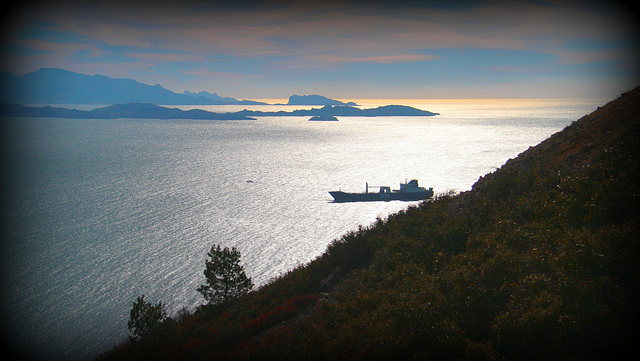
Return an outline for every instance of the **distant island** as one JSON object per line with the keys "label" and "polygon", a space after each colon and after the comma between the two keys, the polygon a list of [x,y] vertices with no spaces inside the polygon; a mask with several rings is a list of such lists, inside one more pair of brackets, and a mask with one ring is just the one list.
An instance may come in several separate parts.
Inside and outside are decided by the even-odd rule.
{"label": "distant island", "polygon": [[150,119],[180,119],[203,120],[250,120],[255,119],[236,113],[217,113],[196,109],[185,111],[175,108],[164,107],[152,104],[142,103],[129,103],[127,104],[118,104],[95,109],[88,111],[47,106],[41,107],[29,107],[18,104],[0,104],[0,116],[11,117],[41,117],[62,118],[85,119],[108,119],[127,118]]}
{"label": "distant island", "polygon": [[310,121],[339,121],[337,120],[339,119],[334,116],[327,116],[320,115],[316,116],[313,116],[313,117],[308,120]]}
{"label": "distant island", "polygon": [[[370,109],[359,109],[354,102],[343,102],[318,95],[291,95],[287,105],[322,105],[322,108],[287,111],[267,111],[247,110],[231,113],[216,113],[197,109],[185,111],[179,109],[163,107],[155,104],[172,105],[270,105],[266,103],[247,100],[239,100],[204,91],[197,93],[186,91],[182,94],[174,93],[158,84],[153,86],[143,84],[131,79],[116,79],[100,75],[89,76],[61,69],[50,68],[39,70],[19,76],[5,71],[0,71],[0,82],[3,86],[0,101],[0,113],[6,116],[29,117],[48,117],[86,119],[140,118],[157,119],[174,119],[239,120],[267,116],[304,116],[321,117],[354,116],[368,117],[377,116],[433,116],[439,114],[406,106],[391,105]],[[60,107],[28,107],[23,104],[115,104],[106,107],[85,111]]]}
{"label": "distant island", "polygon": [[305,110],[295,110],[290,112],[284,111],[269,112],[263,111],[244,110],[236,113],[247,116],[333,116],[357,116],[364,117],[387,116],[434,116],[440,114],[407,106],[395,105],[382,106],[376,108],[364,109],[348,106],[334,106],[328,105],[321,108],[316,108]]}
{"label": "distant island", "polygon": [[288,105],[321,105],[344,106],[357,106],[357,104],[353,102],[349,102],[345,103],[340,101],[331,99],[320,95],[291,95],[287,104]]}
{"label": "distant island", "polygon": [[433,116],[439,114],[406,106],[394,105],[386,106],[370,109],[362,109],[345,106],[328,106],[306,110],[296,110],[289,112],[284,111],[270,112],[245,110],[237,112],[218,113],[197,109],[186,111],[175,108],[171,108],[145,103],[136,103],[118,104],[95,109],[88,111],[47,106],[39,107],[30,107],[13,103],[0,104],[0,116],[19,117],[44,117],[86,119],[105,119],[128,118],[153,119],[189,119],[212,120],[250,120],[254,117],[275,116],[310,116],[319,118],[314,120],[322,120],[338,116],[359,116],[364,117],[387,116]]}

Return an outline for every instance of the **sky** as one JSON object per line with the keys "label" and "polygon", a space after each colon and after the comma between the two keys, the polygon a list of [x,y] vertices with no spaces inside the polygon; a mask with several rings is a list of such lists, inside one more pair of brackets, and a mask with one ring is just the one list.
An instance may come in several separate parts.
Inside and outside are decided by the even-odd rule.
{"label": "sky", "polygon": [[206,91],[240,99],[284,99],[293,94],[319,94],[338,99],[535,98],[612,98],[640,84],[638,46],[638,16],[624,2],[604,1],[517,0],[451,1],[357,1],[233,0],[228,2],[187,0],[125,1],[37,1],[21,0],[4,6],[2,17],[2,60],[0,68],[20,75],[42,68],[60,68],[90,75],[99,74],[115,78],[127,78],[151,85],[159,84],[175,92]]}

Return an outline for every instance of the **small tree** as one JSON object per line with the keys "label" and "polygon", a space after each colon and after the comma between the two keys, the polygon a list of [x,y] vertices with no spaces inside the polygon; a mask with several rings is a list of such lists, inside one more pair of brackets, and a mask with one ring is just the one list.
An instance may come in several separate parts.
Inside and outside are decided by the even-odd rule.
{"label": "small tree", "polygon": [[230,250],[227,246],[223,249],[218,245],[213,245],[207,255],[210,257],[205,263],[204,276],[205,274],[206,284],[202,285],[197,289],[203,296],[208,303],[212,305],[225,303],[233,299],[241,296],[247,293],[253,286],[251,279],[246,276],[244,269],[240,264],[241,253],[234,247]]}
{"label": "small tree", "polygon": [[130,312],[130,318],[127,325],[133,335],[132,339],[138,339],[156,329],[167,317],[164,309],[164,305],[159,301],[155,306],[144,300],[144,295],[141,295],[136,299]]}

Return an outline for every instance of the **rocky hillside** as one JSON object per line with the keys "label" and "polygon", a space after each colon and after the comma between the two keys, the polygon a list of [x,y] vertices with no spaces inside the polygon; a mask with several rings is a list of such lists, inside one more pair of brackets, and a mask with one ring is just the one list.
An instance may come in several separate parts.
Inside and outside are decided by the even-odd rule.
{"label": "rocky hillside", "polygon": [[640,199],[638,156],[640,152],[640,87],[603,106],[479,180],[471,191],[456,195],[441,195],[436,201],[422,203],[332,242],[323,255],[225,307],[199,309],[166,322],[156,333],[135,343],[126,343],[103,355],[104,359],[283,360],[448,360],[471,359],[542,360],[597,360],[614,358],[633,349],[637,325]]}

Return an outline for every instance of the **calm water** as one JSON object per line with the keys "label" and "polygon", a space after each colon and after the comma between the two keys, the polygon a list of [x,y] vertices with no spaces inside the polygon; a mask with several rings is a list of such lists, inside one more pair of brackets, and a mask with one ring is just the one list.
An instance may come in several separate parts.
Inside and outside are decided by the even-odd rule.
{"label": "calm water", "polygon": [[[357,101],[367,107],[389,104],[406,104],[442,114],[434,117],[341,118],[339,122],[308,122],[306,117],[267,117],[252,121],[2,119],[2,251],[1,256],[3,336],[10,344],[31,356],[47,358],[89,359],[127,337],[126,323],[132,302],[142,293],[152,302],[162,301],[172,315],[184,306],[192,309],[204,301],[195,289],[205,280],[202,274],[207,251],[213,242],[240,248],[246,270],[256,286],[320,255],[334,238],[408,206],[406,202],[332,203],[328,190],[364,191],[364,184],[397,186],[403,180],[414,178],[437,193],[449,190],[467,191],[477,179],[601,105],[600,100],[446,100],[366,101]],[[220,107],[200,107],[221,112],[245,109],[292,109],[286,106]]]}

